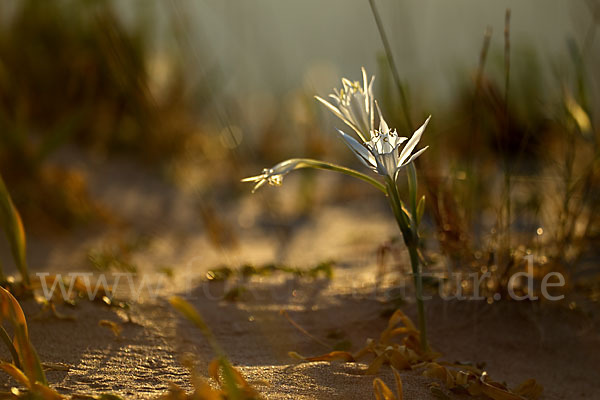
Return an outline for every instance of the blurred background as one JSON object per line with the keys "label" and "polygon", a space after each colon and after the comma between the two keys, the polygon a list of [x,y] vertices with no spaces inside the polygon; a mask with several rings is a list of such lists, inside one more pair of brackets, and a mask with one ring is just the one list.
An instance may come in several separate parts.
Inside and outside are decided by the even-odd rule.
{"label": "blurred background", "polygon": [[[30,259],[38,266],[90,263],[97,268],[132,268],[133,254],[153,244],[165,271],[178,262],[170,258],[187,247],[189,236],[200,235],[221,254],[211,262],[242,263],[255,256],[235,252],[243,246],[260,248],[253,240],[260,235],[278,247],[255,260],[287,261],[285,247],[298,229],[319,218],[333,205],[386,217],[386,203],[358,181],[306,170],[285,178],[284,189],[267,188],[250,198],[250,187],[238,181],[289,157],[311,157],[362,168],[336,136],[334,128],[343,126],[312,98],[327,95],[345,77],[360,81],[360,67],[375,75],[375,94],[389,123],[405,136],[428,116],[434,116],[422,143],[431,147],[419,161],[421,191],[428,197],[424,247],[431,267],[455,267],[496,274],[488,293],[496,293],[527,254],[535,254],[538,271],[562,270],[597,301],[599,289],[598,266],[600,173],[598,135],[600,43],[596,37],[600,14],[599,1],[488,1],[472,0],[376,1],[408,102],[403,105],[391,72],[369,1],[341,0],[292,2],[275,0],[217,1],[4,0],[0,5],[0,170],[31,236]],[[85,248],[83,259],[72,256],[75,243]],[[382,244],[395,235],[392,220],[386,236],[379,238]]]}

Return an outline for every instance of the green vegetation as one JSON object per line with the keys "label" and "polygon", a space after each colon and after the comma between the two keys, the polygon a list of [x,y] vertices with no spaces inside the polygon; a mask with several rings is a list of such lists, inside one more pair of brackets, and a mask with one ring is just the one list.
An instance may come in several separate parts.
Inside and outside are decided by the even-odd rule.
{"label": "green vegetation", "polygon": [[[430,393],[437,397],[482,396],[496,400],[533,400],[541,396],[541,384],[531,378],[515,388],[491,379],[479,358],[469,363],[449,362],[429,343],[456,343],[440,337],[439,316],[425,313],[424,295],[438,298],[482,295],[481,310],[461,309],[476,316],[513,305],[539,330],[544,318],[562,320],[562,309],[588,329],[574,336],[584,349],[600,303],[600,149],[596,41],[600,2],[588,1],[591,18],[582,35],[567,38],[562,55],[551,58],[513,34],[511,10],[497,16],[504,30],[485,29],[480,48],[449,77],[455,78],[445,103],[437,102],[437,87],[420,87],[404,79],[408,58],[396,41],[407,40],[378,10],[379,1],[368,0],[372,15],[361,15],[360,29],[378,31],[373,49],[355,49],[365,61],[378,60],[375,82],[363,71],[362,81],[342,80],[342,88],[317,103],[312,96],[338,71],[318,66],[297,79],[303,87],[257,88],[246,82],[258,71],[227,65],[212,31],[205,37],[192,29],[195,2],[133,2],[124,8],[115,0],[0,0],[0,226],[6,239],[0,245],[0,334],[7,359],[0,361],[1,372],[11,377],[1,398],[44,399],[83,398],[111,400],[118,396],[69,393],[71,386],[58,387],[45,361],[46,338],[30,337],[29,328],[77,326],[77,314],[88,299],[123,317],[123,324],[100,318],[92,324],[117,344],[103,348],[89,342],[92,351],[128,354],[127,331],[141,328],[134,335],[150,334],[153,322],[171,350],[191,341],[174,328],[173,309],[200,331],[214,355],[206,373],[177,355],[172,364],[190,374],[189,387],[165,386],[162,360],[146,360],[148,373],[165,392],[163,399],[245,400],[260,398],[260,391],[233,365],[234,354],[217,334],[224,332],[243,342],[249,326],[259,326],[261,340],[286,332],[290,324],[308,340],[296,349],[274,349],[302,363],[342,361],[372,381],[375,399],[403,399],[403,374],[426,376]],[[158,281],[155,299],[139,303],[119,301],[103,278],[126,275],[120,284]],[[552,292],[566,297],[540,316],[532,302],[511,302],[509,294],[540,296],[540,284],[551,272],[565,279]],[[387,218],[399,227],[398,235],[375,237],[359,223],[351,230],[339,214],[368,222]],[[281,184],[285,175],[300,169],[298,180],[289,179],[290,192],[264,190],[252,198],[239,180],[254,170],[260,173],[244,180],[258,187]],[[253,22],[231,29],[236,52],[251,52],[252,31],[261,27]],[[273,64],[287,80],[286,63],[269,44],[260,43],[259,62]],[[191,295],[210,296],[220,309],[198,311],[182,297],[182,280]],[[331,293],[343,312],[322,307],[318,302]],[[67,296],[58,288],[50,299],[40,295],[41,287],[72,288]],[[216,4],[207,13],[238,12],[237,6]],[[329,353],[310,357],[295,352],[308,353],[315,342]],[[329,244],[330,235],[342,238],[345,255]],[[479,326],[459,327],[447,336],[478,332]],[[75,270],[92,278],[97,290],[90,297],[88,283]],[[259,300],[251,291],[262,284],[270,285]],[[323,105],[339,119],[320,120]],[[370,309],[354,313],[356,297]],[[378,267],[374,284],[362,274]],[[307,168],[339,172],[343,175],[317,174]],[[227,324],[212,326],[212,311]],[[309,266],[296,255],[312,260],[329,259]],[[539,343],[555,345],[543,331]],[[415,308],[414,324],[403,310]],[[376,337],[362,345],[367,329]],[[24,317],[31,304],[39,313]],[[200,363],[206,354],[193,354]],[[527,279],[510,280],[517,273]],[[535,288],[522,283],[530,278]]]}

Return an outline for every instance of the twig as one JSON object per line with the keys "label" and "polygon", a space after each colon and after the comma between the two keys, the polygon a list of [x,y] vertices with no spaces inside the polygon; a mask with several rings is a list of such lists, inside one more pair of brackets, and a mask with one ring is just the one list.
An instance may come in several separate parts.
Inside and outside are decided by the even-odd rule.
{"label": "twig", "polygon": [[483,75],[483,72],[491,40],[492,34],[492,26],[487,26],[484,33],[484,37],[482,47],[480,54],[478,67],[476,76],[475,97],[476,99],[481,88],[481,83]]}
{"label": "twig", "polygon": [[390,69],[399,94],[406,124],[409,132],[413,130],[413,125],[409,110],[408,100],[399,76],[397,67],[393,57],[392,51],[379,14],[374,0],[369,0],[370,7],[382,41]]}
{"label": "twig", "polygon": [[[504,103],[505,133],[505,140],[508,140],[510,130],[509,115],[509,93],[510,71],[510,22],[511,12],[510,8],[507,8],[505,16],[505,28],[504,32],[505,46],[504,59],[505,57],[505,80]],[[505,145],[504,148],[505,179],[506,201],[506,233],[506,247],[510,256],[511,232],[511,172],[508,158],[509,158],[508,150]]]}
{"label": "twig", "polygon": [[311,334],[297,323],[291,318],[286,310],[282,309],[281,311],[280,309],[280,314],[284,316],[288,321],[293,326],[301,332],[316,342],[329,349],[331,348],[331,345],[325,342]]}
{"label": "twig", "polygon": [[[469,118],[469,143],[474,143],[475,138],[479,137],[480,123],[481,119],[480,114],[476,108],[477,103],[479,102],[484,70],[492,35],[492,26],[487,26],[484,34],[482,47],[480,52],[478,65],[475,78],[475,89],[471,103],[471,112]],[[467,170],[470,176],[474,169],[474,155],[476,151],[476,146],[469,146],[467,161]],[[470,227],[472,219],[472,207],[466,207],[466,222]],[[473,198],[469,199],[469,204],[473,204]]]}

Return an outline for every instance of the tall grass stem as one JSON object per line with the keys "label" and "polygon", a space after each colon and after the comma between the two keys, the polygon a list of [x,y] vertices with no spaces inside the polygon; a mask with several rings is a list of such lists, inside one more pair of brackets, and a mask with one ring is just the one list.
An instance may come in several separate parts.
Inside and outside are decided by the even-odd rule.
{"label": "tall grass stem", "polygon": [[398,71],[388,39],[376,5],[374,0],[369,0],[370,7],[381,39],[382,41],[390,69],[399,94],[406,125],[409,132],[413,130],[413,125],[407,97],[403,85],[402,85]]}

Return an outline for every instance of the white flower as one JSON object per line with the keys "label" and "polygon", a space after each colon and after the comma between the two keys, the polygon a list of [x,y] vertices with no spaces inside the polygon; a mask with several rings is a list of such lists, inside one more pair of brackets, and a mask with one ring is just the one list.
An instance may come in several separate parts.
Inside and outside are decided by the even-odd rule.
{"label": "white flower", "polygon": [[363,80],[362,87],[358,81],[353,82],[345,78],[342,78],[343,88],[339,90],[334,89],[334,93],[328,96],[333,100],[333,104],[318,96],[314,96],[338,117],[354,130],[365,143],[370,136],[370,134],[374,129],[374,107],[373,88],[374,75],[367,83],[367,74],[364,68],[361,68]]}
{"label": "white flower", "polygon": [[[401,168],[409,164],[426,150],[428,146],[411,155],[419,141],[431,117],[431,115],[418,130],[414,132],[410,139],[398,136],[396,130],[390,130],[384,119],[380,117],[380,127],[378,131],[373,131],[371,140],[362,144],[352,137],[339,130],[338,131],[349,147],[365,165],[380,175],[389,177],[395,181]],[[408,141],[402,150],[400,150],[401,144],[408,140]]]}
{"label": "white flower", "polygon": [[273,186],[282,186],[283,176],[300,166],[301,160],[299,159],[289,159],[278,164],[270,168],[266,168],[262,170],[262,174],[255,176],[242,179],[242,182],[255,182],[255,185],[252,191],[253,193],[266,183]]}

